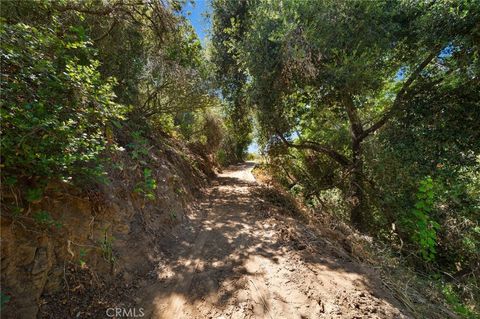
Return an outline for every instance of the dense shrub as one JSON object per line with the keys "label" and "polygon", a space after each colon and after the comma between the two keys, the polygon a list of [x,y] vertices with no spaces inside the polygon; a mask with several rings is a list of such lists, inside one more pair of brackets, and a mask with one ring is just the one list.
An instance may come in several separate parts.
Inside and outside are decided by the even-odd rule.
{"label": "dense shrub", "polygon": [[9,183],[13,183],[17,179],[27,179],[33,182],[45,182],[53,177],[69,180],[73,177],[81,177],[101,175],[99,155],[107,146],[108,142],[109,123],[122,117],[125,108],[113,101],[114,95],[112,91],[114,79],[103,79],[98,71],[99,63],[93,59],[94,52],[89,42],[79,38],[75,33],[61,34],[61,30],[54,25],[47,27],[34,27],[19,23],[14,25],[3,24],[1,31],[2,79],[2,105],[1,109],[2,123],[1,141],[2,151],[2,177]]}

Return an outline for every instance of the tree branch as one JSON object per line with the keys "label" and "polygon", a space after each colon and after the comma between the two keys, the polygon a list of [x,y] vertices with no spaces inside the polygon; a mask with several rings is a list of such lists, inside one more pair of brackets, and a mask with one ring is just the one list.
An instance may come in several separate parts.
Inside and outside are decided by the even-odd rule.
{"label": "tree branch", "polygon": [[322,153],[328,156],[344,167],[351,165],[351,164],[347,157],[327,147],[316,142],[310,141],[305,141],[300,144],[296,144],[289,141],[283,136],[283,134],[278,131],[277,132],[278,137],[282,140],[284,144],[288,147],[299,149],[309,149],[317,152]]}
{"label": "tree branch", "polygon": [[438,52],[441,46],[436,46],[433,52],[428,55],[417,67],[414,71],[405,82],[404,82],[393,103],[389,110],[385,112],[383,116],[375,123],[363,132],[361,136],[362,140],[372,133],[380,128],[387,123],[394,114],[402,105],[405,97],[412,83],[419,77],[421,73],[428,65],[438,54]]}
{"label": "tree branch", "polygon": [[61,12],[74,11],[87,14],[94,15],[103,16],[108,15],[113,12],[114,12],[115,8],[115,5],[107,7],[102,8],[97,10],[78,5],[72,4],[62,6],[60,5],[55,5],[54,8],[59,11]]}
{"label": "tree branch", "polygon": [[344,104],[350,124],[352,133],[354,139],[361,137],[364,133],[363,127],[360,118],[356,109],[355,108],[352,97],[348,95],[344,97]]}
{"label": "tree branch", "polygon": [[105,33],[98,37],[92,40],[95,42],[101,41],[103,39],[110,34],[110,33],[113,29],[117,22],[117,19],[114,19],[109,28]]}

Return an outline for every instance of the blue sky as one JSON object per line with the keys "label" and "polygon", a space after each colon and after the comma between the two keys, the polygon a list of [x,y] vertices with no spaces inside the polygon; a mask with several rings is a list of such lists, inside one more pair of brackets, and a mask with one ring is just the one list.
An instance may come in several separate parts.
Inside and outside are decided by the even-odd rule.
{"label": "blue sky", "polygon": [[205,16],[211,14],[211,9],[210,0],[198,0],[193,3],[190,1],[187,2],[182,11],[183,15],[189,19],[203,45],[208,35],[208,31],[211,25],[210,19]]}

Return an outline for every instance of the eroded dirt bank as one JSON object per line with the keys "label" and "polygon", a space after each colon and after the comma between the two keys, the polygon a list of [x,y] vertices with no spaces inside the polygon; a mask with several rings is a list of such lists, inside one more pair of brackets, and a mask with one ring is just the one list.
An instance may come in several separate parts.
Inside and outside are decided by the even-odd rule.
{"label": "eroded dirt bank", "polygon": [[254,163],[246,163],[232,168],[218,177],[199,204],[199,208],[182,227],[177,228],[172,235],[158,243],[156,254],[157,263],[150,279],[141,282],[134,298],[137,307],[143,307],[147,318],[376,318],[410,318],[408,314],[382,286],[381,282],[373,271],[354,262],[317,235],[312,230],[295,220],[278,213],[276,209],[262,197],[261,189],[250,172]]}

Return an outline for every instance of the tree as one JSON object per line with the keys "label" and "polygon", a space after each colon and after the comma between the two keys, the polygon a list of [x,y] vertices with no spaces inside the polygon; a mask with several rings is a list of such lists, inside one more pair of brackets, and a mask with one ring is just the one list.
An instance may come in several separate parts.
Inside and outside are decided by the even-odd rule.
{"label": "tree", "polygon": [[[248,24],[240,39],[233,40],[238,51],[236,62],[249,75],[249,97],[257,110],[265,139],[269,145],[280,142],[289,148],[307,150],[334,161],[347,174],[349,181],[344,190],[350,204],[350,220],[357,228],[365,230],[368,218],[365,207],[366,183],[373,184],[366,179],[363,144],[407,107],[414,94],[418,94],[418,90],[450,81],[458,75],[455,68],[442,62],[442,58],[451,47],[468,61],[473,61],[475,55],[473,35],[478,31],[478,4],[467,1],[462,3],[436,2],[419,4],[385,1],[292,1],[259,1],[249,14]],[[448,21],[448,28],[443,27],[442,21]]]}
{"label": "tree", "polygon": [[40,184],[45,185],[52,179],[74,180],[95,177],[100,177],[104,173],[99,167],[99,154],[107,148],[108,141],[106,131],[113,121],[122,120],[126,110],[124,106],[116,103],[113,91],[114,79],[103,79],[98,70],[99,62],[93,59],[94,51],[74,33],[66,33],[62,38],[57,35],[61,32],[61,26],[54,23],[47,28],[30,26],[20,23],[13,25],[5,25],[1,27],[2,57],[2,105],[1,109],[2,123],[2,176],[8,184],[27,182],[31,185]]}
{"label": "tree", "polygon": [[214,9],[212,47],[213,47],[212,62],[216,67],[216,79],[221,91],[222,95],[226,102],[226,107],[227,127],[230,138],[226,149],[229,153],[228,157],[234,162],[243,160],[246,150],[252,139],[251,135],[253,127],[246,95],[247,75],[245,71],[240,67],[238,56],[240,52],[238,49],[237,42],[242,40],[245,32],[245,27],[247,22],[250,3],[245,0],[239,1],[217,0],[212,3]]}
{"label": "tree", "polygon": [[181,114],[202,110],[217,105],[210,75],[199,40],[187,20],[177,12],[181,8],[177,2],[150,1],[144,2],[124,0],[106,2],[94,0],[82,1],[33,1],[7,2],[2,4],[2,61],[2,74],[5,78],[5,84],[2,88],[2,127],[2,148],[6,150],[2,156],[2,163],[9,166],[5,171],[12,171],[12,175],[70,178],[86,171],[97,174],[88,168],[98,167],[97,163],[107,145],[118,137],[125,147],[132,135],[125,132],[126,125],[133,131],[140,129],[144,131],[167,131],[172,134],[181,124]]}

